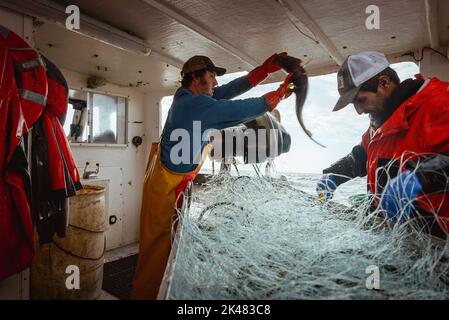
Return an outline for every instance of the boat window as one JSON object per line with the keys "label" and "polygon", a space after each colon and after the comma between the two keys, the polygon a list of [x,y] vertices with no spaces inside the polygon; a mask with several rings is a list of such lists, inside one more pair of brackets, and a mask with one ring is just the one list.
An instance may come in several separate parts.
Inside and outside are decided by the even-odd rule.
{"label": "boat window", "polygon": [[124,97],[100,93],[74,89],[70,89],[69,94],[69,100],[66,121],[64,125],[64,130],[69,141],[73,143],[113,144],[126,144],[126,121],[127,99]]}
{"label": "boat window", "polygon": [[160,104],[161,108],[160,109],[160,126],[160,133],[158,134],[161,134],[166,121],[168,116],[168,112],[173,101],[173,96],[166,96],[162,98]]}

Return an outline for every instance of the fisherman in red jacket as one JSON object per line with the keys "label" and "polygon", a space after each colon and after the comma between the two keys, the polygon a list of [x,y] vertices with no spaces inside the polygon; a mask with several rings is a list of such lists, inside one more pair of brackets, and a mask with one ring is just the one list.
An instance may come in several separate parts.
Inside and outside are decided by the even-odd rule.
{"label": "fisherman in red jacket", "polygon": [[419,75],[401,82],[396,72],[389,67],[389,63],[383,54],[378,52],[364,52],[348,57],[339,70],[337,76],[340,98],[332,111],[337,111],[352,103],[358,114],[370,114],[371,126],[363,135],[361,143],[353,148],[352,152],[323,171],[323,175],[317,185],[318,195],[330,199],[337,186],[355,177],[367,175],[369,192],[374,195],[375,204],[379,206],[384,217],[394,222],[401,222],[413,218],[423,223],[427,231],[439,237],[446,237],[449,233],[449,181],[447,177],[449,173],[449,84],[436,78],[426,79]]}

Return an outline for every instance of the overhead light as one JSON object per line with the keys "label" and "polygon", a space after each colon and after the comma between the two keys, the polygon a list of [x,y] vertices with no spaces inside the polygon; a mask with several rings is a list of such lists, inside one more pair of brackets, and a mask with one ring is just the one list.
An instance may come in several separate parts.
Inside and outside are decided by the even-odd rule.
{"label": "overhead light", "polygon": [[[117,28],[97,20],[82,13],[80,16],[80,29],[66,29],[71,31],[76,32],[121,49],[147,56],[151,54],[151,48],[146,44],[144,40],[129,34]],[[44,0],[0,0],[0,5],[11,9],[15,11],[45,20],[54,22],[65,27],[65,23],[68,16],[65,7],[52,1]]]}

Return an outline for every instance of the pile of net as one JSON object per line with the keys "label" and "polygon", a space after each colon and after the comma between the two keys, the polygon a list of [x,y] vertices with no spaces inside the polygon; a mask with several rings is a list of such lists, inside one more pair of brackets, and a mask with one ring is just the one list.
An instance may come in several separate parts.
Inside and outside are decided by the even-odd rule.
{"label": "pile of net", "polygon": [[352,209],[334,204],[323,204],[311,196],[294,188],[286,181],[255,177],[221,175],[215,177],[200,189],[194,192],[191,207],[180,216],[180,226],[176,240],[177,252],[169,274],[166,298],[171,299],[449,299],[449,243],[436,240],[411,223],[389,225],[367,210],[368,203]]}

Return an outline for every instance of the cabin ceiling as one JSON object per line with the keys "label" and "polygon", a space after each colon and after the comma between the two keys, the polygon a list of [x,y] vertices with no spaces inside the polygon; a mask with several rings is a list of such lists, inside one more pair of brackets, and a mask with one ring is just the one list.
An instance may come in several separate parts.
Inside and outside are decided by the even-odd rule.
{"label": "cabin ceiling", "polygon": [[[275,52],[287,51],[291,55],[309,61],[305,69],[312,75],[333,72],[347,55],[365,50],[382,51],[394,60],[405,60],[411,57],[400,57],[404,52],[417,50],[426,46],[443,47],[449,44],[449,0],[378,0],[374,2],[380,8],[380,30],[368,30],[365,26],[367,6],[373,4],[373,0],[262,0],[108,0],[23,0],[19,1],[0,1],[0,5],[8,3],[21,11],[47,21],[35,31],[35,45],[59,66],[88,74],[103,75],[108,81],[124,86],[135,86],[143,92],[172,90],[180,84],[180,65],[192,55],[208,55],[217,65],[226,67],[230,73],[250,69]],[[45,17],[47,10],[39,11],[39,7],[63,8],[74,3],[80,8],[81,16],[95,21],[116,33],[131,35],[148,49],[149,54],[133,53],[83,35],[83,19],[79,32],[73,32],[48,20],[58,21],[57,16]],[[279,76],[270,78],[271,81],[279,80]]]}

